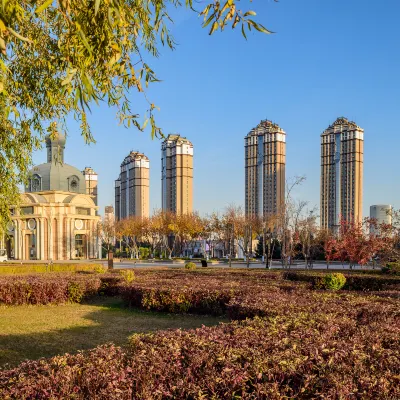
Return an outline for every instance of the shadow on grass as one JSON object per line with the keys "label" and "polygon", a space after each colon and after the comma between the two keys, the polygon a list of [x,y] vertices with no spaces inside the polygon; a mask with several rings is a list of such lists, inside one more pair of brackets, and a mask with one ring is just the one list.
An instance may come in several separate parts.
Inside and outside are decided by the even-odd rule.
{"label": "shadow on grass", "polygon": [[37,359],[41,357],[47,357],[89,349],[101,344],[112,342],[121,346],[127,345],[129,336],[135,333],[142,333],[160,330],[181,328],[186,329],[200,327],[204,325],[210,326],[226,320],[220,317],[189,315],[176,315],[143,311],[135,309],[124,308],[119,298],[99,297],[83,304],[73,304],[54,306],[14,306],[0,309],[0,368],[8,368],[16,365],[26,359]]}

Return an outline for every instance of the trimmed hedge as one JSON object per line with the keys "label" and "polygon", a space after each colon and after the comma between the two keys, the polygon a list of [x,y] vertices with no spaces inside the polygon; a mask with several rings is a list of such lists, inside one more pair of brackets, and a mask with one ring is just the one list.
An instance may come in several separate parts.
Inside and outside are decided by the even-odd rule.
{"label": "trimmed hedge", "polygon": [[227,305],[235,293],[233,290],[226,289],[218,290],[197,289],[192,287],[172,288],[154,287],[150,286],[124,285],[121,289],[120,293],[126,305],[133,307],[138,307],[146,310],[161,311],[173,313],[195,313],[202,314],[223,315],[226,311]]}
{"label": "trimmed hedge", "polygon": [[47,275],[41,275],[15,276],[4,276],[0,277],[0,304],[10,305],[33,304],[48,304],[52,303],[56,304],[70,301],[73,302],[79,302],[83,299],[97,294],[101,286],[101,281],[98,275],[75,275],[77,274]]}
{"label": "trimmed hedge", "polygon": [[90,263],[86,264],[82,263],[60,264],[53,264],[25,263],[21,265],[14,263],[6,264],[2,263],[0,266],[0,275],[25,274],[37,273],[58,272],[82,272],[80,271],[104,272],[104,268],[102,264],[96,263]]}
{"label": "trimmed hedge", "polygon": [[[392,276],[377,274],[347,273],[345,273],[346,282],[343,288],[344,290],[365,291],[375,291],[386,290],[392,286],[400,284],[400,276]],[[311,283],[312,287],[316,288],[320,288],[321,279],[327,274],[323,272],[312,272],[286,271],[282,273],[283,280],[284,279],[292,281],[306,282]]]}
{"label": "trimmed hedge", "polygon": [[269,399],[276,400],[286,398],[306,399],[315,398],[338,399],[400,399],[400,364],[398,360],[399,330],[392,320],[379,324],[369,318],[359,321],[346,316],[301,314],[249,320],[186,331],[164,331],[153,334],[138,334],[131,337],[131,347],[125,350],[111,345],[101,346],[89,352],[55,357],[49,360],[29,361],[14,369],[0,372],[0,397],[6,399],[47,399],[51,398],[98,399],[197,399],[201,398],[226,399]]}

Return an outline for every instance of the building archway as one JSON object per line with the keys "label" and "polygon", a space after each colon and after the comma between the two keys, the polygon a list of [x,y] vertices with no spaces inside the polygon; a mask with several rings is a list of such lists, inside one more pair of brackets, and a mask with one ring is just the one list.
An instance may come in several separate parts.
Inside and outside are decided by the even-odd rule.
{"label": "building archway", "polygon": [[84,259],[88,258],[87,251],[87,235],[83,234],[76,234],[75,237],[75,257],[78,258],[84,258]]}

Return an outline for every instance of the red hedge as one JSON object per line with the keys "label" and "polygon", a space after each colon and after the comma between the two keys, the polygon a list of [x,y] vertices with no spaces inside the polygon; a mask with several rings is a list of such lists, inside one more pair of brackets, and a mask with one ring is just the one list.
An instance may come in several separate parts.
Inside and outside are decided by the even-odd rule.
{"label": "red hedge", "polygon": [[38,275],[18,276],[4,276],[0,277],[0,304],[12,305],[31,304],[40,304],[61,303],[69,301],[78,302],[83,298],[97,294],[101,284],[100,278],[96,275],[60,274],[54,274],[48,275],[42,274]]}
{"label": "red hedge", "polygon": [[51,398],[100,399],[181,399],[212,398],[227,399],[236,398],[251,399],[314,398],[337,399],[400,399],[399,326],[394,323],[396,316],[392,314],[387,323],[353,319],[346,316],[304,314],[283,316],[266,319],[255,319],[186,331],[166,331],[148,335],[134,335],[131,341],[132,347],[125,351],[114,346],[101,346],[89,352],[76,355],[66,355],[47,360],[23,363],[18,368],[0,373],[0,397],[6,399],[47,399]]}

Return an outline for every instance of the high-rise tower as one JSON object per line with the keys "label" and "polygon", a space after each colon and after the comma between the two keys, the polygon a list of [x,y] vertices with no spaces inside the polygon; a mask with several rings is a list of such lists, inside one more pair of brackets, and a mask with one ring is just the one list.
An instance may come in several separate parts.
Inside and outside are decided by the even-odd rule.
{"label": "high-rise tower", "polygon": [[341,217],[347,221],[360,221],[362,218],[363,172],[363,148],[364,130],[352,122],[341,116],[321,134],[321,227],[330,229],[339,227]]}
{"label": "high-rise tower", "polygon": [[193,210],[193,144],[187,139],[178,135],[170,135],[162,142],[162,209],[165,211],[171,211],[177,214],[191,213]]}
{"label": "high-rise tower", "polygon": [[121,165],[121,171],[119,177],[115,182],[115,216],[117,220],[123,219],[133,215],[145,217],[149,217],[149,160],[147,156],[137,151],[132,151],[124,160]]}
{"label": "high-rise tower", "polygon": [[246,215],[269,216],[278,214],[285,200],[285,173],[286,151],[286,133],[276,124],[268,120],[263,120],[254,128],[249,133],[245,138],[245,209]]}
{"label": "high-rise tower", "polygon": [[90,167],[85,167],[84,171],[82,171],[83,176],[84,174],[85,180],[86,190],[86,194],[93,196],[93,199],[97,207],[98,203],[98,174]]}

